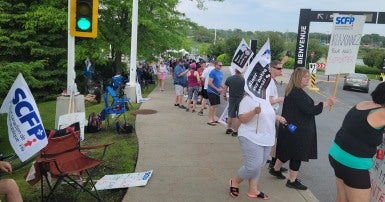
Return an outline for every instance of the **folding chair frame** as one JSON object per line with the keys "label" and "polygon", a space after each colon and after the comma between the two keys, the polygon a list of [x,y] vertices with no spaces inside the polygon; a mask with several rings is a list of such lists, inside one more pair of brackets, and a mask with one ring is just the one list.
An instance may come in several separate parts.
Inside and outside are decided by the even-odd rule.
{"label": "folding chair frame", "polygon": [[[54,192],[63,181],[70,185],[75,189],[79,189],[88,193],[98,201],[101,201],[99,194],[92,179],[94,173],[87,170],[92,168],[94,172],[98,166],[102,163],[101,159],[103,158],[106,152],[107,147],[114,143],[100,145],[80,147],[80,142],[78,142],[76,147],[72,148],[62,152],[50,154],[46,154],[41,152],[37,160],[38,165],[37,170],[38,168],[40,173],[41,189],[41,200],[44,201],[44,198],[47,202],[54,194]],[[73,152],[77,149],[79,151],[81,156],[87,157],[88,159],[93,161],[93,164],[86,168],[80,169],[77,171],[63,171],[58,164],[60,156],[66,153]],[[98,148],[104,148],[103,152],[101,156],[100,160],[95,160],[85,155],[80,151],[85,150],[96,149]],[[53,175],[57,180],[52,187],[48,174],[53,168],[49,167],[54,165],[59,174]],[[79,139],[79,131],[70,131],[67,135],[58,138],[65,138],[65,136],[72,135]],[[44,196],[44,185],[43,179],[44,177],[49,189],[49,192],[47,196]],[[49,137],[49,141],[54,136],[55,131],[51,131]],[[91,189],[87,189],[88,183],[90,183]],[[84,184],[83,181],[83,176],[86,176]],[[78,181],[78,179],[82,180],[80,184]],[[96,192],[94,193],[90,190],[92,189]],[[77,176],[77,179],[73,178]],[[82,174],[86,173],[86,175]]]}

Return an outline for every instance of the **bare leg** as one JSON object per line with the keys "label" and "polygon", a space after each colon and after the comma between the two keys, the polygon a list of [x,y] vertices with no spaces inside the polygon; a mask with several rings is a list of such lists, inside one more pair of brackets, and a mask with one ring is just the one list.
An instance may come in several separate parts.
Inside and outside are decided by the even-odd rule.
{"label": "bare leg", "polygon": [[249,188],[248,193],[253,195],[257,195],[259,194],[258,187],[257,189],[258,180],[256,179],[249,179]]}
{"label": "bare leg", "polygon": [[336,177],[336,183],[337,193],[336,202],[349,202],[347,201],[347,197],[346,195],[344,182],[339,178]]}
{"label": "bare leg", "polygon": [[290,182],[294,182],[297,178],[298,174],[298,171],[292,171],[290,168],[289,173],[289,178]]}
{"label": "bare leg", "polygon": [[231,129],[232,127],[232,118],[230,117],[228,117],[227,122],[227,129]]}
{"label": "bare leg", "polygon": [[0,181],[0,194],[5,194],[8,202],[21,202],[23,201],[22,198],[19,188],[14,179],[3,179],[1,180]]}
{"label": "bare leg", "polygon": [[237,118],[236,118],[233,129],[234,129],[234,132],[237,132],[239,127],[241,123],[241,121]]}
{"label": "bare leg", "polygon": [[350,187],[344,184],[343,183],[345,190],[344,188],[347,197],[347,201],[352,202],[368,202],[370,201],[370,197],[371,189],[358,189]]}
{"label": "bare leg", "polygon": [[278,159],[277,158],[275,165],[274,164],[274,169],[275,171],[279,171],[283,164],[283,162],[282,162]]}

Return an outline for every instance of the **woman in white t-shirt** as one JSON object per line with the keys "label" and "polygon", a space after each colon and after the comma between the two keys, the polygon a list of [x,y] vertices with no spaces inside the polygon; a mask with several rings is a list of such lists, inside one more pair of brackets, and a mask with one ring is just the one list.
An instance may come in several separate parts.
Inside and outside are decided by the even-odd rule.
{"label": "woman in white t-shirt", "polygon": [[273,108],[268,100],[258,98],[254,99],[247,94],[240,103],[239,110],[239,118],[241,124],[238,130],[238,137],[243,156],[243,165],[238,171],[237,175],[232,177],[230,180],[230,195],[236,198],[239,194],[239,185],[242,181],[247,179],[249,182],[249,189],[247,193],[248,197],[253,198],[268,199],[269,197],[258,189],[257,185],[261,170],[266,161],[275,142],[275,121],[277,120],[282,124],[286,124],[285,118],[276,114]]}

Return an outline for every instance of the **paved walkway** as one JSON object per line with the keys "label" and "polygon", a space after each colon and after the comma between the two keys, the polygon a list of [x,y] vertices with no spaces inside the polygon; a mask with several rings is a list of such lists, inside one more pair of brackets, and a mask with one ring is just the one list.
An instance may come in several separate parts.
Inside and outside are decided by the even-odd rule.
{"label": "paved walkway", "polygon": [[[174,106],[175,95],[171,80],[167,80],[166,85],[166,90],[161,92],[156,88],[148,97],[152,98],[141,105],[141,109],[154,109],[159,111],[155,114],[147,115],[137,115],[135,127],[139,143],[139,154],[136,169],[136,173],[153,169],[153,174],[146,187],[137,187],[128,189],[123,201],[138,202],[167,201],[184,202],[245,201],[251,201],[246,195],[247,181],[243,182],[240,187],[240,196],[234,200],[228,193],[229,188],[228,183],[231,176],[235,174],[242,162],[241,153],[237,138],[225,134],[225,127],[220,125],[214,126],[207,125],[207,110],[203,117],[191,112],[187,112]],[[286,180],[279,180],[269,174],[267,166],[263,169],[259,183],[259,188],[269,196],[271,201],[288,201],[292,202],[313,201],[318,201],[310,191],[299,191],[285,187]],[[277,78],[279,82],[284,78]]]}

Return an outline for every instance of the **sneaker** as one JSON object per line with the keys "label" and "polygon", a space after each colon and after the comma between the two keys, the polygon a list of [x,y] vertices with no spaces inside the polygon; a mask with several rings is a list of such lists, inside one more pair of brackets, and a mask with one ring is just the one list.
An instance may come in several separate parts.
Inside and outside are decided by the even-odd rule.
{"label": "sneaker", "polygon": [[297,178],[294,182],[290,182],[290,180],[287,180],[286,186],[290,188],[293,188],[299,190],[307,190],[307,187],[305,185],[301,184],[301,183]]}
{"label": "sneaker", "polygon": [[193,113],[195,113],[197,111],[193,109],[192,112]]}
{"label": "sneaker", "polygon": [[174,106],[179,106],[179,104],[174,104]]}
{"label": "sneaker", "polygon": [[238,136],[238,132],[232,132],[231,136],[233,137],[237,137]]}
{"label": "sneaker", "polygon": [[230,134],[234,131],[230,128],[228,128],[225,133],[228,134]]}
{"label": "sneaker", "polygon": [[187,108],[183,105],[179,105],[178,107],[182,109],[186,109]]}
{"label": "sneaker", "polygon": [[270,168],[272,169],[269,169],[269,173],[274,176],[278,179],[286,179],[286,178],[282,173],[281,171],[275,171],[274,168]]}
{"label": "sneaker", "polygon": [[198,113],[198,115],[203,116],[203,110],[200,110]]}

